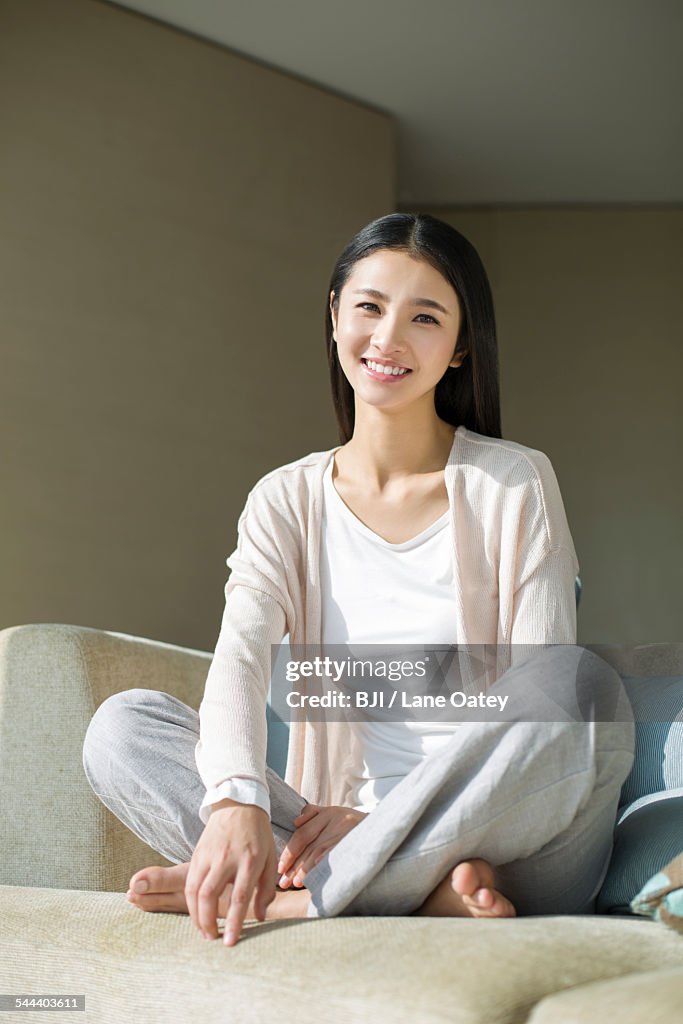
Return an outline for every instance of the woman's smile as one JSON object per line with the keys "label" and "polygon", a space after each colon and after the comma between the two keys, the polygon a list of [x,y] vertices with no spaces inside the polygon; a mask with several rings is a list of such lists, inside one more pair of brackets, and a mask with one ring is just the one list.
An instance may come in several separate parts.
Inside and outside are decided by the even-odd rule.
{"label": "woman's smile", "polygon": [[401,370],[391,369],[387,372],[376,368],[381,364],[371,361],[372,367],[365,358],[361,358],[361,364],[366,374],[373,379],[382,382],[395,382],[408,376],[412,371],[408,368]]}

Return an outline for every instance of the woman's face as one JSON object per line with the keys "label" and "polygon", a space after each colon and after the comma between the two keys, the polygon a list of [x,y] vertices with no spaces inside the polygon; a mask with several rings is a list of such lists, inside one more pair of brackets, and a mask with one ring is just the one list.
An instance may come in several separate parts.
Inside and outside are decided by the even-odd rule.
{"label": "woman's face", "polygon": [[[338,313],[333,309],[334,291],[330,295],[331,315],[340,364],[357,397],[373,405],[404,405],[433,390],[449,366],[459,366],[465,354],[454,355],[461,318],[460,304],[456,292],[447,280],[429,263],[395,250],[379,250],[357,262],[341,291]],[[388,374],[368,366],[367,360],[386,366],[406,368],[409,372],[402,375]]]}

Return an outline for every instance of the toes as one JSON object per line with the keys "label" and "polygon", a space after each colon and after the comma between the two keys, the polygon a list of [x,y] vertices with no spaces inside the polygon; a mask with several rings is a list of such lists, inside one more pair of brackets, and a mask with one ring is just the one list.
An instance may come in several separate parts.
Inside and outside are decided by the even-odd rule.
{"label": "toes", "polygon": [[160,869],[156,867],[146,867],[132,875],[129,881],[129,891],[135,892],[144,891],[148,891],[150,886],[151,881],[154,876]]}
{"label": "toes", "polygon": [[471,900],[473,904],[483,909],[492,909],[495,902],[495,897],[494,890],[483,887],[476,890],[471,897],[466,896],[462,897],[467,901]]}
{"label": "toes", "polygon": [[516,916],[515,909],[508,899],[496,890],[490,890],[493,898],[490,906],[483,910],[483,915],[491,917],[498,917],[503,918]]}
{"label": "toes", "polygon": [[158,866],[152,866],[144,868],[134,874],[130,879],[129,888],[134,892],[141,893],[170,892],[184,887],[184,882],[187,872],[187,865],[176,865],[169,868]]}
{"label": "toes", "polygon": [[461,898],[464,905],[473,916],[488,917],[516,917],[515,908],[509,900],[495,888],[493,867],[486,861],[478,858],[468,861],[463,861],[454,868],[451,877],[451,887]]}
{"label": "toes", "polygon": [[490,888],[481,888],[472,897],[464,896],[462,898],[472,916],[498,918],[516,916],[515,908],[509,900],[497,890]]}
{"label": "toes", "polygon": [[487,862],[481,859],[475,859],[467,861],[463,861],[454,868],[451,877],[451,884],[454,890],[462,897],[473,897],[478,890],[492,888],[494,883],[493,870]]}
{"label": "toes", "polygon": [[134,894],[129,891],[127,898],[131,904],[143,910],[154,912],[162,911],[173,912],[188,912],[181,893],[163,893],[143,895]]}
{"label": "toes", "polygon": [[495,892],[496,899],[494,906],[498,913],[497,916],[506,917],[516,917],[516,911],[512,903],[504,896],[496,891]]}

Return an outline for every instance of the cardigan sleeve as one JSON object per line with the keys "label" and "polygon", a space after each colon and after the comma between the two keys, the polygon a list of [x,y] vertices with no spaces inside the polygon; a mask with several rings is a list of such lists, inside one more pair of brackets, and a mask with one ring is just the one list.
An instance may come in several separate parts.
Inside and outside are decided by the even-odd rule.
{"label": "cardigan sleeve", "polygon": [[267,728],[266,705],[271,673],[271,646],[281,643],[293,613],[276,537],[277,528],[268,504],[263,498],[256,503],[252,490],[238,523],[238,544],[226,561],[232,571],[225,586],[225,603],[219,635],[199,710],[200,737],[195,747],[195,759],[198,771],[207,791],[215,791],[229,778],[237,776],[258,781],[268,790],[266,779]]}
{"label": "cardigan sleeve", "polygon": [[511,645],[542,644],[577,644],[577,628],[575,579],[579,566],[557,478],[550,460],[543,452],[534,451],[530,463],[535,470],[525,491],[525,497],[519,508],[517,523],[517,553],[512,598],[510,641]]}
{"label": "cardigan sleeve", "polygon": [[512,645],[541,644],[576,644],[577,630],[575,587],[575,553],[571,550],[561,547],[549,551],[513,594],[513,614],[510,641]]}

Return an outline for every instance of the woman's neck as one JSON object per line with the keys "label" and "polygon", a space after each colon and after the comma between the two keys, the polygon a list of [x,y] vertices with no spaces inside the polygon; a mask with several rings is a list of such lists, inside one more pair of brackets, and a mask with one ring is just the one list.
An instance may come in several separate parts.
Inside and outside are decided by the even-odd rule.
{"label": "woman's neck", "polygon": [[409,482],[414,477],[444,471],[453,443],[455,428],[436,416],[426,424],[419,425],[394,417],[378,414],[378,410],[371,410],[376,415],[356,417],[353,436],[337,453],[337,465],[344,476],[363,481],[364,491],[378,495],[386,490]]}

